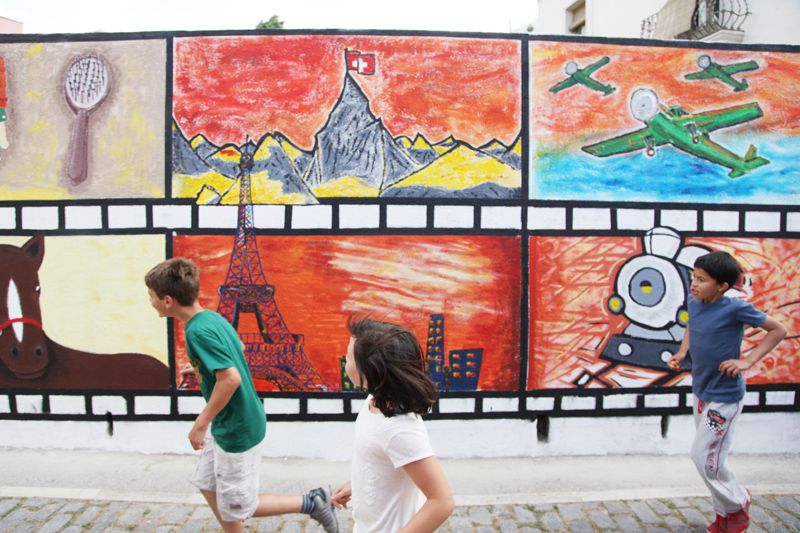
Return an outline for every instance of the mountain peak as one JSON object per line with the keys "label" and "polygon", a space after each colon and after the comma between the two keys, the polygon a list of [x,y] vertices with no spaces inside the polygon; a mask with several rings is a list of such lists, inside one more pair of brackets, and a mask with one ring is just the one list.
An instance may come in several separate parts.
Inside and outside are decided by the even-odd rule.
{"label": "mountain peak", "polygon": [[311,162],[303,178],[310,186],[315,187],[346,177],[357,178],[371,187],[383,188],[397,181],[415,170],[420,166],[402,145],[397,143],[383,124],[371,111],[368,98],[350,74],[346,72],[343,88],[339,98],[333,107],[326,123],[316,134],[314,151]]}
{"label": "mountain peak", "polygon": [[369,99],[355,80],[349,73],[346,73],[342,91],[338,101],[334,107],[332,113],[336,112],[336,108],[342,105],[350,106],[365,107],[374,120],[375,116],[371,112],[369,108]]}
{"label": "mountain peak", "polygon": [[[519,189],[521,185],[521,175],[520,171],[501,161],[472,148],[467,143],[463,143],[440,157],[430,164],[393,185],[392,189],[398,190],[403,188],[419,186],[436,188],[447,191],[456,191],[474,188],[486,183],[491,183],[507,189]],[[397,191],[388,195],[398,195]]]}
{"label": "mountain peak", "polygon": [[508,146],[507,146],[500,141],[496,139],[492,139],[492,140],[481,146],[477,149],[487,152],[492,152],[499,151],[504,152],[508,150]]}
{"label": "mountain peak", "polygon": [[241,152],[238,146],[232,143],[228,143],[220,147],[211,157],[224,160],[238,163],[241,157]]}
{"label": "mountain peak", "polygon": [[263,159],[269,157],[270,151],[270,147],[281,147],[280,143],[277,138],[269,133],[265,133],[259,140],[257,149],[253,155],[253,159]]}
{"label": "mountain peak", "polygon": [[420,133],[418,133],[413,142],[412,147],[415,149],[423,150],[432,149],[432,146],[428,140]]}
{"label": "mountain peak", "polygon": [[210,143],[210,142],[202,133],[198,133],[188,141],[193,148],[195,148],[199,145],[207,143],[211,144]]}

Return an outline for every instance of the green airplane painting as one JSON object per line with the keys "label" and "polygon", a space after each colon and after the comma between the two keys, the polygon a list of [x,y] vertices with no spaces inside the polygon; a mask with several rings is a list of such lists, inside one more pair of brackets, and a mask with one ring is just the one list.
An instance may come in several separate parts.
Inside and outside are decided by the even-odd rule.
{"label": "green airplane painting", "polygon": [[577,84],[602,93],[606,96],[614,92],[616,88],[610,85],[603,84],[591,77],[593,73],[610,62],[610,58],[606,56],[594,63],[581,69],[574,60],[567,62],[564,69],[568,77],[562,81],[556,84],[548,89],[554,94]]}
{"label": "green airplane painting", "polygon": [[702,70],[685,75],[685,79],[690,80],[697,80],[716,79],[730,86],[737,92],[745,90],[749,87],[748,83],[746,79],[738,80],[731,75],[741,72],[752,71],[756,70],[760,67],[756,61],[749,61],[725,65],[719,64],[713,61],[709,55],[704,54],[699,56],[698,60],[698,64]]}
{"label": "green airplane painting", "polygon": [[751,144],[745,155],[741,157],[713,141],[709,136],[710,132],[751,121],[763,116],[763,112],[758,103],[754,102],[722,109],[713,110],[700,113],[690,113],[679,106],[661,106],[655,91],[649,88],[639,88],[632,93],[629,104],[631,115],[646,124],[644,128],[590,145],[582,147],[583,151],[598,157],[606,157],[645,149],[646,156],[651,157],[656,156],[656,147],[668,144],[684,152],[730,169],[729,178],[737,178],[771,162],[766,159],[758,156],[756,147]]}

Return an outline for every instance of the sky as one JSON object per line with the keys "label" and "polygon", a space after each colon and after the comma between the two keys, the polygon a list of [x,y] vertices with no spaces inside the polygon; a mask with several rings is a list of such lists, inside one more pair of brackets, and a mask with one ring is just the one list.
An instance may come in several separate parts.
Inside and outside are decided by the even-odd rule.
{"label": "sky", "polygon": [[208,0],[35,0],[24,2],[20,0],[0,0],[0,15],[23,23],[25,33],[137,32],[141,31],[204,30],[241,30],[254,29],[258,22],[276,15],[283,21],[285,29],[381,29],[482,32],[506,32],[523,27],[534,20],[538,4],[532,0],[494,0],[490,3],[474,0],[440,0],[434,3],[427,0],[406,0],[395,2],[368,0],[296,0],[292,1],[242,0],[232,3]]}
{"label": "sky", "polygon": [[[532,115],[533,125],[538,137],[548,142],[582,144],[586,138],[575,133],[619,133],[639,129],[643,124],[631,116],[629,109],[629,97],[636,88],[647,87],[655,91],[662,105],[679,105],[689,112],[696,113],[757,102],[765,115],[749,124],[745,128],[774,133],[800,135],[800,111],[795,97],[800,81],[800,59],[798,54],[772,51],[722,50],[699,51],[691,48],[639,47],[586,43],[536,42],[532,47],[531,106],[538,111]],[[718,80],[686,81],[685,75],[699,70],[698,57],[704,53],[710,55],[715,63],[726,65],[755,60],[759,66],[757,70],[734,75],[736,79],[749,79],[749,90],[737,92]],[[548,89],[565,78],[564,65],[573,60],[582,68],[605,56],[611,61],[591,75],[597,81],[614,86],[617,92],[607,97],[578,85],[554,94]],[[713,137],[727,132],[722,130]]]}
{"label": "sky", "polygon": [[218,146],[228,142],[242,143],[247,135],[257,140],[266,132],[279,131],[302,149],[313,149],[314,136],[323,126],[342,89],[345,67],[343,51],[347,49],[369,53],[377,57],[374,75],[360,75],[352,71],[353,78],[369,100],[371,110],[382,120],[393,136],[405,135],[412,139],[419,133],[433,143],[452,135],[477,147],[495,138],[510,145],[520,132],[520,50],[518,41],[501,39],[446,39],[429,37],[333,36],[284,35],[278,36],[256,36],[239,39],[224,37],[181,38],[176,40],[174,87],[174,116],[187,139],[201,133]]}

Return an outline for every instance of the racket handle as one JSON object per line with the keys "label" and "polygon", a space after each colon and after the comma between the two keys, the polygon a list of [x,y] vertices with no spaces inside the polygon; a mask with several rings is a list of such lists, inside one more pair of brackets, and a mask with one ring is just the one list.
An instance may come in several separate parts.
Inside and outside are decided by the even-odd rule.
{"label": "racket handle", "polygon": [[5,150],[9,148],[9,142],[7,137],[6,126],[6,122],[0,122],[0,149]]}
{"label": "racket handle", "polygon": [[88,119],[89,115],[88,111],[82,109],[77,111],[71,144],[67,173],[72,185],[78,185],[84,181],[87,177],[88,133]]}

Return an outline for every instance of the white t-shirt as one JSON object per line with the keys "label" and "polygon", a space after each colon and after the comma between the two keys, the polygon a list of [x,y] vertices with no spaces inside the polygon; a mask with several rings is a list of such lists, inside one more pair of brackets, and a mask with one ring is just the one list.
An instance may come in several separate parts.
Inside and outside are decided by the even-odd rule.
{"label": "white t-shirt", "polygon": [[369,411],[372,396],[368,396],[357,417],[355,426],[354,451],[351,474],[354,533],[393,533],[408,523],[424,502],[424,496],[404,470],[403,466],[434,455],[422,418],[415,414],[401,414],[386,418],[382,413]]}

